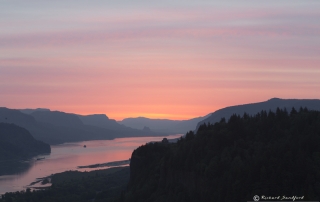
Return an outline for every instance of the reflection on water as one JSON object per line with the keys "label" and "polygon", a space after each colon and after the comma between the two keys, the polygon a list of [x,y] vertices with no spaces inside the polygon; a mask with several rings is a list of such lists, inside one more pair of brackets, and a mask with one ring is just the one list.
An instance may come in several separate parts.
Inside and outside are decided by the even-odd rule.
{"label": "reflection on water", "polygon": [[[101,140],[67,143],[59,145],[51,146],[51,154],[37,157],[45,157],[45,159],[39,161],[35,160],[31,161],[29,164],[25,164],[17,170],[10,169],[17,174],[0,176],[0,193],[19,191],[25,189],[27,185],[34,181],[38,178],[48,176],[55,173],[63,172],[69,170],[89,171],[91,170],[104,169],[107,167],[99,168],[95,168],[77,169],[77,166],[89,165],[108,162],[126,160],[130,158],[133,151],[135,149],[141,145],[151,141],[161,141],[164,137],[136,137],[132,138],[122,138],[111,140]],[[180,137],[182,135],[172,135],[165,138],[171,139]]]}

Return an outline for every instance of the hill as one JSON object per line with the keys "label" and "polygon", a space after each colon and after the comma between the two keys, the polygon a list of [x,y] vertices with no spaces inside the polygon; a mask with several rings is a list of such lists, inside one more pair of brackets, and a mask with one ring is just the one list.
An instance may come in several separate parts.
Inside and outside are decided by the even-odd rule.
{"label": "hill", "polygon": [[49,123],[56,126],[68,127],[75,128],[83,127],[84,125],[80,119],[79,118],[79,117],[73,114],[70,114],[58,111],[34,111],[36,112],[32,112],[30,115],[35,118],[36,121],[41,122]]}
{"label": "hill", "polygon": [[97,126],[99,127],[113,129],[123,129],[124,127],[116,122],[115,120],[110,119],[104,114],[94,114],[90,115],[78,115],[79,118],[84,124],[89,125]]}
{"label": "hill", "polygon": [[41,141],[35,140],[31,134],[25,129],[14,124],[0,123],[0,161],[7,160],[16,160],[27,159],[34,156],[45,153],[51,153],[50,145],[46,144]]}
{"label": "hill", "polygon": [[56,111],[36,111],[30,114],[38,122],[52,125],[56,130],[60,131],[60,134],[63,134],[65,142],[70,141],[96,140],[101,139],[109,139],[125,137],[151,136],[160,136],[165,134],[151,132],[153,131],[145,131],[133,129],[118,124],[115,120],[109,119],[105,116],[101,115],[89,115],[85,116]]}
{"label": "hill", "polygon": [[[64,117],[64,115],[59,113],[52,113],[49,111],[36,111],[29,114],[25,114],[17,110],[5,108],[0,108],[0,120],[6,123],[13,123],[17,125],[27,129],[31,133],[35,139],[40,140],[49,144],[58,144],[66,142],[79,141],[94,139],[112,139],[113,131],[102,131],[101,129],[97,128],[90,129],[90,127],[84,128],[78,128],[75,126],[77,122],[80,126],[82,122],[78,120],[72,120],[72,118],[77,118],[68,116]],[[69,125],[69,120],[70,122],[70,128]],[[58,119],[55,121],[53,120]]]}
{"label": "hill", "polygon": [[187,120],[180,120],[158,119],[151,119],[143,117],[131,118],[126,118],[121,121],[117,122],[126,126],[138,129],[142,129],[146,127],[150,128],[150,130],[158,132],[161,132],[169,134],[184,134],[190,130],[194,130],[199,122],[203,120],[208,117],[210,116],[208,115],[203,117],[199,117]]}
{"label": "hill", "polygon": [[110,129],[117,132],[118,135],[115,137],[131,137],[152,136],[161,136],[168,135],[165,133],[152,131],[152,130],[147,131],[142,129],[137,129],[125,126],[119,123],[112,119],[109,119],[106,115],[102,114],[95,114],[91,115],[77,115],[80,119],[85,125],[89,125],[107,129]]}
{"label": "hill", "polygon": [[[177,143],[169,143],[165,141],[153,143],[149,143],[138,148],[132,153],[130,165],[130,176],[126,168],[118,172],[108,171],[95,171],[87,173],[67,172],[52,176],[52,186],[46,190],[35,192],[25,191],[27,192],[6,193],[2,201],[18,200],[47,201],[85,201],[92,200],[99,201],[140,202],[151,201],[160,202],[165,201],[174,202],[216,201],[252,201],[254,196],[273,196],[285,201],[294,199],[288,197],[295,196],[294,200],[315,201],[320,200],[320,147],[320,112],[301,108],[297,110],[293,109],[289,112],[278,108],[273,112],[262,111],[251,116],[246,113],[242,116],[234,115],[227,120],[223,118],[215,124],[202,124],[195,135],[193,131],[188,132],[185,137],[180,139]],[[106,172],[115,174],[102,176]],[[130,177],[128,186],[124,185]],[[285,196],[287,200],[283,200]]]}
{"label": "hill", "polygon": [[38,108],[36,109],[19,109],[20,112],[21,110],[21,112],[26,114],[30,114],[36,111],[50,111],[50,109],[42,108]]}
{"label": "hill", "polygon": [[280,200],[285,196],[293,196],[302,197],[305,201],[309,200],[318,201],[320,197],[320,112],[302,109],[289,111],[277,109],[273,112],[262,111],[252,117],[245,113],[241,118],[238,114],[231,116],[228,121],[222,119],[214,124],[205,124],[200,126],[196,134],[191,131],[176,143],[150,143],[140,147],[132,153],[130,168],[130,182],[122,201],[132,202],[141,201],[152,201],[156,202],[167,201],[186,201],[190,202],[197,201],[244,201],[252,201],[254,196],[279,196]]}
{"label": "hill", "polygon": [[166,135],[163,133],[159,133],[151,131],[145,131],[134,129],[120,125],[116,121],[100,115],[91,115],[85,116],[56,111],[44,110],[45,109],[35,110],[30,109],[26,110],[22,110],[25,114],[18,110],[1,107],[0,110],[0,121],[7,123],[13,123],[27,129],[34,137],[34,138],[45,142],[49,144],[58,144],[66,142],[84,141],[88,140],[109,139],[125,137],[152,136],[159,136]]}
{"label": "hill", "polygon": [[20,126],[26,129],[32,134],[35,139],[40,140],[49,144],[55,144],[63,142],[61,136],[60,140],[59,133],[56,128],[49,124],[45,124],[39,123],[35,120],[35,118],[28,114],[23,113],[18,110],[5,108],[6,107],[1,107],[0,110],[0,122],[8,123],[12,123],[16,125]]}
{"label": "hill", "polygon": [[314,99],[286,99],[274,98],[267,101],[263,102],[247,104],[242,105],[232,106],[220,109],[214,112],[208,117],[207,118],[202,120],[198,123],[196,128],[198,129],[198,127],[204,123],[209,123],[213,124],[217,122],[222,118],[224,118],[228,119],[234,114],[242,115],[246,113],[250,115],[254,115],[263,110],[268,111],[270,110],[274,112],[277,108],[284,109],[285,107],[288,111],[294,108],[298,109],[301,107],[306,107],[311,110],[320,110],[320,100]]}

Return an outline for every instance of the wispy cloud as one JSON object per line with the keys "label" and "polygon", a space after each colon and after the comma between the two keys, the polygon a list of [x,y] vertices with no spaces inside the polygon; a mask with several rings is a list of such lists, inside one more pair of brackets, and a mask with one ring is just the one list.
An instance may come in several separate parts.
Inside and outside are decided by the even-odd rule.
{"label": "wispy cloud", "polygon": [[89,4],[85,1],[79,1],[77,5],[72,1],[18,1],[19,5],[7,2],[0,9],[0,27],[6,27],[0,30],[0,98],[6,107],[45,107],[81,113],[105,113],[114,118],[123,118],[124,114],[176,114],[179,118],[204,115],[218,108],[233,104],[258,101],[272,97],[287,97],[319,98],[318,89],[320,85],[319,77],[320,33],[319,14],[320,4],[313,1],[286,1],[282,2],[272,1],[257,3],[246,1],[240,4],[235,1],[222,3],[218,1],[180,2],[153,3],[140,1],[136,4],[126,1],[121,1],[129,4],[105,1],[94,1]]}

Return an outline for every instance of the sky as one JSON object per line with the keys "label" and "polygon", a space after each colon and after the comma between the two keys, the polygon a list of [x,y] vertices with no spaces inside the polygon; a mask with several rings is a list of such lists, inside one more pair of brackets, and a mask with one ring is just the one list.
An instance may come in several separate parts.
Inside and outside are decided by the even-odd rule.
{"label": "sky", "polygon": [[165,118],[183,120],[205,115],[227,106],[264,101],[276,97],[287,99],[320,99],[320,0],[281,0],[256,1],[178,0],[151,1],[141,0],[134,1],[124,0],[62,0],[3,0],[0,4],[0,106],[17,109],[26,108],[42,108],[80,114],[105,114],[110,118],[118,120],[129,117]]}

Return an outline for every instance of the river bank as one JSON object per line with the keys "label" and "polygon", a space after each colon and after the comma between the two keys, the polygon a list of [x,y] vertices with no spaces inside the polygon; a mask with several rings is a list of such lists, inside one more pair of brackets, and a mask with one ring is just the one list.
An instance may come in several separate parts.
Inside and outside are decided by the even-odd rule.
{"label": "river bank", "polygon": [[[160,141],[164,138],[172,139],[180,137],[182,135],[178,134],[176,135],[157,137],[146,137],[126,138],[122,138],[111,140],[97,140],[81,142],[65,143],[64,144],[51,146],[51,154],[38,156],[33,160],[29,162],[28,167],[13,174],[0,176],[0,194],[3,194],[7,192],[14,192],[24,190],[33,182],[38,181],[38,178],[49,176],[56,173],[60,173],[71,170],[76,171],[89,171],[106,169],[103,167],[106,163],[123,161],[125,159],[129,159],[133,151],[140,146],[152,141]],[[44,186],[39,183],[35,183],[34,186],[40,187]],[[78,166],[89,166],[84,168],[78,168]],[[40,160],[34,160],[38,158],[45,158]],[[82,147],[86,144],[86,148]]]}

